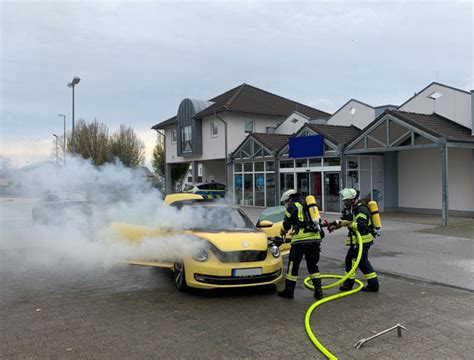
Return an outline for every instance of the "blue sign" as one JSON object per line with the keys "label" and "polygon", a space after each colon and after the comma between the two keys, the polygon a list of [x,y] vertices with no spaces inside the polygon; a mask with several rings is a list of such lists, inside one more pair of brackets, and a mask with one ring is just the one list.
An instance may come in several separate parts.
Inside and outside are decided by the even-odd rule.
{"label": "blue sign", "polygon": [[289,157],[294,158],[315,157],[324,155],[324,139],[322,135],[315,135],[311,136],[307,136],[288,138],[289,148]]}

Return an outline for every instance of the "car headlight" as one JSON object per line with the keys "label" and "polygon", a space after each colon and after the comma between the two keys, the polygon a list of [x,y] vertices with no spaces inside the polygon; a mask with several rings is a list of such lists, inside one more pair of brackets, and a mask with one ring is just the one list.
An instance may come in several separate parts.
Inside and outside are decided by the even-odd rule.
{"label": "car headlight", "polygon": [[197,248],[193,250],[192,257],[197,261],[203,262],[208,260],[209,256],[207,251],[203,248]]}
{"label": "car headlight", "polygon": [[280,251],[279,247],[275,246],[277,245],[272,245],[270,249],[272,254],[274,258],[278,258],[280,255]]}

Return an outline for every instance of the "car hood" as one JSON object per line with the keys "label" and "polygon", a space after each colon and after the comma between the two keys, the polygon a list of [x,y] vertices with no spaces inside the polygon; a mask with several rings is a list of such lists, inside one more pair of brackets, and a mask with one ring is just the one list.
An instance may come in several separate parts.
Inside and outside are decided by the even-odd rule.
{"label": "car hood", "polygon": [[268,247],[268,242],[267,237],[263,232],[245,231],[230,231],[212,232],[189,231],[190,234],[205,240],[209,242],[220,250],[225,252],[230,251],[259,250],[266,250]]}
{"label": "car hood", "polygon": [[222,251],[264,250],[268,249],[268,241],[265,233],[258,231],[215,231],[211,232],[191,230],[175,231],[165,231],[158,228],[122,223],[112,223],[110,227],[124,238],[133,243],[138,243],[148,237],[162,237],[171,236],[182,233],[188,234],[207,241]]}

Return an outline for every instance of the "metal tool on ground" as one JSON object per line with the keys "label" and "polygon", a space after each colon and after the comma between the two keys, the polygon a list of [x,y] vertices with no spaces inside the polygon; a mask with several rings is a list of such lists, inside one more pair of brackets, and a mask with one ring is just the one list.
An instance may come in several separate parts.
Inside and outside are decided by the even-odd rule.
{"label": "metal tool on ground", "polygon": [[360,349],[365,343],[369,341],[393,330],[397,329],[397,333],[398,337],[402,337],[402,329],[407,330],[407,328],[400,324],[396,324],[396,325],[390,328],[380,332],[368,338],[357,341],[354,345],[355,349]]}

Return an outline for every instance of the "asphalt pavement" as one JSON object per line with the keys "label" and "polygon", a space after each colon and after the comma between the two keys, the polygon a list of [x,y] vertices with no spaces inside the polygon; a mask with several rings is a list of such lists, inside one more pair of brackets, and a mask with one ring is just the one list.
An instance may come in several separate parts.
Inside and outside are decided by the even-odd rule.
{"label": "asphalt pavement", "polygon": [[[19,243],[7,229],[30,226],[31,220],[25,212],[29,203],[0,202],[2,234],[0,248],[0,359],[63,359],[224,358],[324,358],[307,337],[303,323],[306,310],[314,301],[313,294],[298,283],[294,301],[277,297],[275,286],[228,290],[179,292],[175,288],[170,270],[123,265],[105,267],[91,266],[66,257],[59,259],[53,267],[40,262],[25,264],[25,258],[41,257],[41,253],[48,250],[34,247],[35,234]],[[469,246],[462,248],[471,239],[428,233],[437,229],[435,224],[412,224],[384,219],[384,237],[379,239],[371,254],[376,270],[380,272],[381,291],[377,293],[361,293],[324,304],[315,311],[311,319],[312,328],[322,344],[341,359],[471,359],[474,351],[474,304],[472,291],[461,289],[449,276],[447,285],[435,283],[429,277],[418,281],[419,269],[404,276],[399,269],[411,261],[423,265],[427,257],[450,250],[453,254],[453,263],[472,260]],[[343,273],[342,261],[345,253],[341,235],[330,236],[325,240],[320,267],[322,273]],[[408,328],[399,339],[393,331],[369,342],[360,349],[354,349],[354,343],[399,323]],[[471,272],[463,273],[463,264],[456,272],[468,283]],[[442,262],[435,271],[441,272],[447,265]],[[338,293],[338,289],[330,289],[324,295]],[[307,273],[303,262],[301,268],[302,277]],[[410,239],[418,245],[410,246]],[[399,270],[390,272],[390,266]]]}
{"label": "asphalt pavement", "polygon": [[[370,259],[376,271],[382,271],[392,274],[434,282],[470,290],[474,290],[474,219],[459,218],[451,217],[452,224],[448,228],[437,225],[441,221],[439,216],[401,214],[382,215],[382,236],[376,238],[375,243],[371,248],[369,254]],[[344,228],[326,236],[322,244],[322,256],[327,258],[344,260],[347,249],[343,242],[347,232]],[[262,209],[244,208],[246,212],[255,223]],[[332,220],[338,217],[333,214],[322,214],[322,218]]]}

